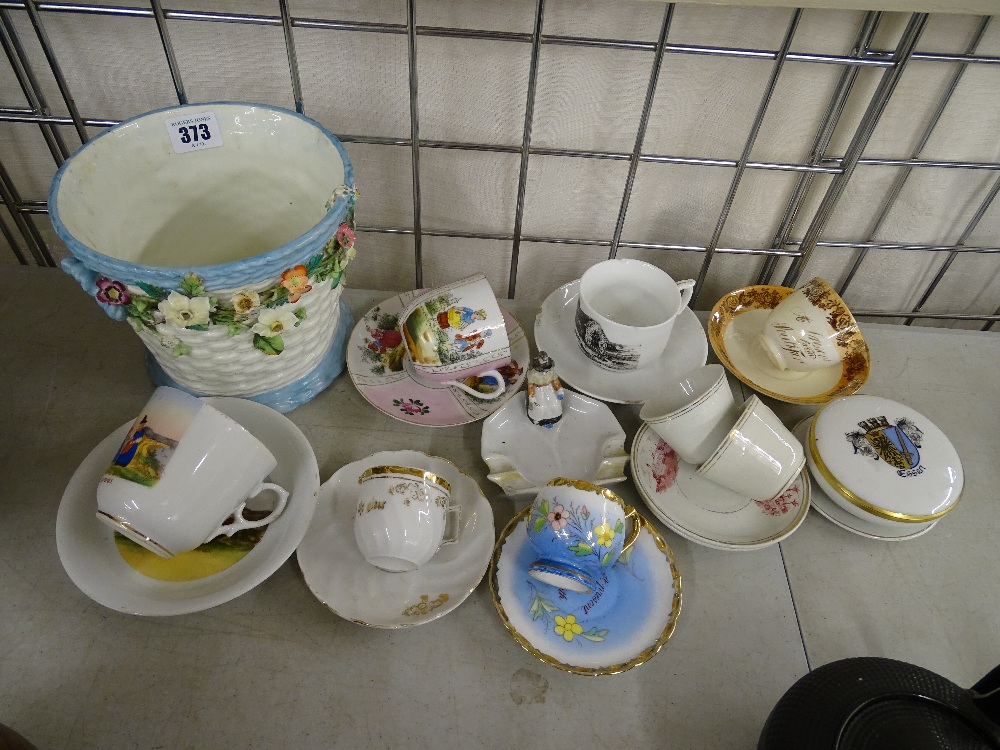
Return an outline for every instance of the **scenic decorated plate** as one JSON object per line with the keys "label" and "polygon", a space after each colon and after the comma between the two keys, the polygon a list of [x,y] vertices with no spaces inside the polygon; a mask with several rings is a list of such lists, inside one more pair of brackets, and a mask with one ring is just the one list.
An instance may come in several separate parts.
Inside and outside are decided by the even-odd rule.
{"label": "scenic decorated plate", "polygon": [[765,502],[752,499],[734,492],[698,475],[697,467],[680,460],[675,451],[644,423],[635,437],[632,448],[632,473],[636,487],[654,515],[675,532],[689,540],[712,548],[731,550],[755,550],[777,543],[795,531],[806,517],[810,505],[811,489],[808,473],[805,468],[792,485],[778,496]]}
{"label": "scenic decorated plate", "polygon": [[656,391],[660,383],[678,379],[686,372],[706,363],[708,346],[704,329],[694,313],[685,306],[677,317],[665,350],[656,362],[639,370],[611,372],[597,365],[584,354],[576,340],[575,319],[579,289],[579,279],[561,287],[550,294],[543,303],[534,325],[536,343],[539,350],[544,350],[553,358],[557,372],[562,382],[587,395],[612,403],[640,403],[649,399]]}
{"label": "scenic decorated plate", "polygon": [[96,519],[96,487],[132,423],[131,419],[94,448],[73,475],[65,491],[57,514],[56,535],[58,555],[70,579],[91,599],[111,609],[138,615],[174,615],[199,611],[227,602],[266,580],[290,557],[306,532],[315,507],[319,483],[317,463],[310,444],[298,428],[284,416],[269,407],[239,398],[207,397],[203,400],[240,423],[267,446],[279,463],[269,478],[289,490],[288,504],[278,519],[264,528],[236,533],[232,538],[220,537],[192,551],[165,560],[120,536]]}
{"label": "scenic decorated plate", "polygon": [[778,370],[768,359],[759,342],[758,337],[770,312],[786,297],[793,292],[792,288],[768,285],[755,285],[735,290],[722,297],[713,307],[708,324],[708,337],[718,358],[735,376],[758,392],[784,402],[806,404],[821,404],[856,392],[865,384],[870,372],[870,353],[863,341],[860,349],[839,364],[804,374]]}
{"label": "scenic decorated plate", "polygon": [[526,524],[532,508],[528,505],[509,522],[496,545],[490,565],[490,585],[495,607],[504,625],[523,648],[545,663],[567,672],[583,675],[604,675],[620,673],[646,662],[658,652],[673,634],[681,607],[681,579],[672,552],[661,535],[639,515],[643,527],[636,542],[604,576],[593,594],[577,594],[542,583],[528,575],[528,569],[536,554],[528,539]]}
{"label": "scenic decorated plate", "polygon": [[[384,628],[400,628],[420,625],[436,619],[457,608],[479,584],[487,568],[495,537],[492,509],[476,482],[451,462],[415,451],[404,450],[380,452],[341,467],[320,489],[320,498],[311,524],[297,551],[297,559],[309,588],[318,599],[335,613],[358,624]],[[357,546],[354,534],[354,520],[359,486],[357,480],[364,471],[373,466],[410,466],[428,469],[449,482],[452,488],[451,498],[462,508],[458,542],[442,546],[428,564],[409,572],[386,572],[366,562]]]}
{"label": "scenic decorated plate", "polygon": [[[868,522],[847,511],[830,498],[817,482],[812,491],[812,505],[820,515],[841,528],[867,538],[882,541],[903,541],[913,539],[927,533],[938,523],[938,519],[920,523],[899,523],[891,525]],[[793,433],[804,445],[808,445],[809,424],[813,417],[808,417],[795,426]]]}
{"label": "scenic decorated plate", "polygon": [[[529,357],[529,348],[523,329],[508,311],[501,307],[506,325],[512,360],[510,364],[500,370],[505,379],[506,393],[494,400],[478,399],[457,388],[424,378],[412,368],[408,357],[404,356],[406,346],[398,329],[399,314],[421,291],[407,291],[373,307],[355,326],[347,346],[347,368],[353,382],[363,397],[379,410],[401,421],[430,426],[454,426],[476,421],[496,411],[515,394],[523,382]],[[491,378],[472,377],[464,381],[466,386],[489,393],[496,387]]]}

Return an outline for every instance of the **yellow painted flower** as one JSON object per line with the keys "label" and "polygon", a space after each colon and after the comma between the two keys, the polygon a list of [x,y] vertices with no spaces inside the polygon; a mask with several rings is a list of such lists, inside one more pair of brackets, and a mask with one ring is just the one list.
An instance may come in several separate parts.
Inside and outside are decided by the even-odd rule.
{"label": "yellow painted flower", "polygon": [[615,531],[608,523],[604,523],[594,529],[594,531],[597,536],[597,544],[605,547],[610,548],[613,542],[615,535]]}
{"label": "yellow painted flower", "polygon": [[577,623],[574,615],[569,614],[564,617],[560,615],[555,615],[555,633],[562,636],[567,641],[572,641],[575,636],[583,633],[583,627]]}

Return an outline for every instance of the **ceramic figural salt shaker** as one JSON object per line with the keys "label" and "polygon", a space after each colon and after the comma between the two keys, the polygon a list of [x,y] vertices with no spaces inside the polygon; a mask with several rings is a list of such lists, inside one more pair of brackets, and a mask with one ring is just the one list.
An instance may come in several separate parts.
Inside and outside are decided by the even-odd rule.
{"label": "ceramic figural salt shaker", "polygon": [[537,355],[531,358],[526,378],[527,382],[527,393],[526,406],[528,419],[534,424],[550,428],[563,417],[563,407],[562,403],[564,396],[562,385],[557,376],[552,358],[545,351],[540,351]]}

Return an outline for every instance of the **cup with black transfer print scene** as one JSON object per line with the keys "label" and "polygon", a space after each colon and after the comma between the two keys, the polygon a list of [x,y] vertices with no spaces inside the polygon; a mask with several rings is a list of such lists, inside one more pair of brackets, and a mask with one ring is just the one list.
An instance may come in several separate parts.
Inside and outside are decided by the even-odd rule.
{"label": "cup with black transfer print scene", "polygon": [[693,280],[676,281],[656,266],[636,259],[612,259],[595,264],[581,276],[575,323],[577,341],[586,356],[598,366],[611,371],[628,371],[640,369],[656,362],[667,346],[676,318],[690,302],[695,284]]}

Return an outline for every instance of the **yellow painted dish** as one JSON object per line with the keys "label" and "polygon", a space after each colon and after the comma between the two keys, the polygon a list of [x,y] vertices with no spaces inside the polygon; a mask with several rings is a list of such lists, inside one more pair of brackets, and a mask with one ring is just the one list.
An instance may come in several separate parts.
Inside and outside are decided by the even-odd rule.
{"label": "yellow painted dish", "polygon": [[807,373],[791,373],[778,371],[767,358],[757,340],[768,314],[794,290],[788,287],[768,285],[754,285],[735,290],[723,296],[712,309],[708,324],[708,338],[720,362],[738,378],[759,393],[788,403],[823,404],[840,397],[856,393],[865,383],[870,373],[871,362],[869,349],[859,333],[860,343],[840,364]]}

